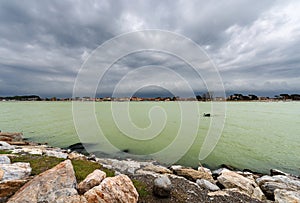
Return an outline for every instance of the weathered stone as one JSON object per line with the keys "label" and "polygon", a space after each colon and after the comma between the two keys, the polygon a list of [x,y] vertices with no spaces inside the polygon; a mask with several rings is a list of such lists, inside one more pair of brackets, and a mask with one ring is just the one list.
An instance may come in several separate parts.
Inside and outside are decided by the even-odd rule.
{"label": "weathered stone", "polygon": [[74,188],[75,190],[76,184],[76,180],[74,172],[73,167],[70,160],[66,160],[54,167],[38,175],[33,179],[27,183],[15,194],[9,199],[8,203],[29,202],[40,202],[40,200],[45,200],[50,193],[63,189],[68,188]]}
{"label": "weathered stone", "polygon": [[217,196],[231,196],[225,191],[220,190],[218,191],[210,192],[209,191],[208,196],[212,197]]}
{"label": "weathered stone", "polygon": [[200,166],[199,168],[198,166],[198,171],[204,172],[208,173],[212,175],[212,174],[211,170],[202,166]]}
{"label": "weathered stone", "polygon": [[4,181],[0,183],[0,202],[6,202],[9,197],[11,196],[23,186],[27,181],[28,180],[13,180],[9,181]]}
{"label": "weathered stone", "polygon": [[214,182],[212,175],[207,172],[199,171],[189,168],[181,168],[183,169],[176,170],[173,172],[177,175],[182,176],[188,179],[189,180],[194,181],[194,182],[198,179],[203,179],[207,180],[211,182]]}
{"label": "weathered stone", "polygon": [[300,190],[300,180],[297,178],[289,176],[280,175],[276,175],[274,176],[264,176],[260,178],[256,179],[256,181],[260,186],[267,182],[274,182],[283,183],[287,185],[290,188],[294,190]]}
{"label": "weathered stone", "polygon": [[9,156],[1,155],[0,156],[0,164],[10,164],[11,163],[9,158],[7,157]]}
{"label": "weathered stone", "polygon": [[274,200],[274,191],[277,189],[289,189],[287,185],[281,182],[266,182],[260,187],[261,189],[265,194],[268,199],[270,199]]}
{"label": "weathered stone", "polygon": [[53,157],[66,159],[68,156],[68,154],[66,153],[60,152],[60,151],[46,150],[45,153],[47,156],[52,156]]}
{"label": "weathered stone", "polygon": [[14,150],[15,148],[15,147],[11,145],[4,141],[0,141],[0,150]]}
{"label": "weathered stone", "polygon": [[109,177],[103,180],[99,186],[96,186],[85,193],[84,196],[89,203],[96,202],[109,202],[130,203],[136,203],[138,200],[138,194],[131,180],[125,175],[120,175],[113,177]]}
{"label": "weathered stone", "polygon": [[30,176],[32,170],[29,163],[28,163],[16,162],[18,163],[8,164],[0,164],[0,170],[1,168],[4,172],[4,173],[3,177],[1,181],[15,180],[20,179],[24,179]]}
{"label": "weathered stone", "polygon": [[242,191],[246,193],[250,196],[257,199],[261,200],[264,199],[264,196],[262,196],[262,192],[258,190],[260,190],[260,189],[254,181],[243,176],[235,172],[231,171],[223,171],[221,175],[217,178],[220,184],[221,184],[226,188],[237,188]]}
{"label": "weathered stone", "polygon": [[251,196],[251,197],[261,200],[265,200],[266,199],[265,195],[262,191],[260,187],[256,186],[258,187],[255,187],[253,192]]}
{"label": "weathered stone", "polygon": [[56,200],[61,198],[62,199],[66,197],[77,195],[78,195],[77,190],[74,188],[64,188],[62,189],[57,190],[53,191],[50,191],[44,195],[39,197],[38,200],[38,202],[56,202]]}
{"label": "weathered stone", "polygon": [[204,179],[198,179],[196,182],[200,187],[205,188],[211,191],[216,191],[221,189],[216,185],[212,183],[211,182]]}
{"label": "weathered stone", "polygon": [[275,199],[275,203],[300,203],[300,191],[290,191],[286,190],[276,189],[274,192]]}
{"label": "weathered stone", "polygon": [[147,171],[151,171],[156,173],[165,174],[167,173],[170,174],[172,173],[172,171],[163,166],[153,165],[147,165],[149,166],[145,166],[142,170]]}
{"label": "weathered stone", "polygon": [[95,186],[99,185],[100,184],[102,180],[106,178],[106,173],[102,171],[97,169],[92,173],[87,176],[83,181],[79,183],[77,188],[79,193],[79,194],[83,194],[87,191]]}
{"label": "weathered stone", "polygon": [[159,197],[169,197],[171,192],[172,186],[170,179],[165,175],[160,177],[159,177],[154,180],[153,191],[154,195],[158,196]]}
{"label": "weathered stone", "polygon": [[56,200],[56,203],[88,203],[85,197],[83,196],[78,195],[74,195],[72,196],[67,196],[61,197]]}
{"label": "weathered stone", "polygon": [[294,177],[282,175],[269,176],[265,175],[260,178],[256,179],[256,181],[261,188],[262,190],[269,199],[274,199],[274,191],[277,189],[295,190],[294,191],[300,190],[300,180]]}
{"label": "weathered stone", "polygon": [[77,152],[72,152],[68,154],[68,159],[84,160],[87,160],[86,156],[82,155],[84,154],[75,153]]}

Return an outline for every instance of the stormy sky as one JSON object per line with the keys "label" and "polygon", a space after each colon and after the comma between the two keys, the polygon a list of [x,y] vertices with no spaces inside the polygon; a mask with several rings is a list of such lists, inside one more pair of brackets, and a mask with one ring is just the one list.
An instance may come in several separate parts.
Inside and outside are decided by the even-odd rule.
{"label": "stormy sky", "polygon": [[[300,93],[300,1],[296,0],[278,1],[271,0],[259,1],[248,0],[208,1],[195,0],[169,1],[140,1],[114,0],[108,1],[102,0],[96,1],[90,0],[84,1],[68,0],[34,1],[0,0],[0,96],[6,96],[32,94],[37,94],[44,97],[48,96],[71,97],[77,74],[85,61],[96,48],[112,38],[125,33],[147,29],[163,30],[173,32],[190,39],[199,45],[207,54],[218,70],[223,82],[227,94],[235,92],[272,96],[282,93]],[[123,83],[122,91],[125,96],[131,83],[142,86],[139,91],[146,90],[155,94],[162,90],[159,85],[161,81],[176,87],[179,91],[184,92],[186,87],[175,77],[169,77],[170,73],[159,68],[155,71],[155,67],[168,67],[184,78],[195,92],[205,92],[205,84],[196,77],[192,69],[179,58],[169,54],[151,51],[149,52],[133,53],[114,63],[99,84],[98,91],[105,93],[112,92],[117,83],[125,76],[129,75],[128,80]],[[129,72],[142,66],[144,71]]]}

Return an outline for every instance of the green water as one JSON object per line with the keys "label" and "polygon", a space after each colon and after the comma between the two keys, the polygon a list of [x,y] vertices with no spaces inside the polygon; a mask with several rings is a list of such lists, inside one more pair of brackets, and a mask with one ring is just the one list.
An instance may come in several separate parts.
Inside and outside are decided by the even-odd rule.
{"label": "green water", "polygon": [[[271,103],[257,102],[228,102],[227,106],[225,126],[221,137],[217,145],[214,150],[202,163],[212,168],[216,168],[221,164],[228,164],[241,169],[246,168],[261,172],[267,172],[271,168],[276,168],[299,175],[300,169],[300,102],[275,102]],[[74,126],[72,114],[72,102],[0,102],[0,130],[10,132],[17,131],[23,132],[25,137],[38,142],[46,142],[53,146],[65,147],[80,141]],[[179,103],[175,102],[133,102],[129,104],[131,120],[134,124],[140,128],[147,128],[152,122],[148,114],[153,106],[158,106],[165,110],[165,114],[167,119],[164,127],[157,136],[152,139],[142,141],[129,138],[123,134],[114,121],[111,111],[111,103],[107,102],[95,103],[95,114],[99,125],[109,142],[120,150],[125,149],[129,149],[131,154],[144,155],[154,153],[163,149],[171,142],[175,139],[176,134],[180,128],[181,118]],[[203,112],[210,112],[210,103],[197,103],[199,110],[199,127],[197,130],[197,136],[193,144],[189,150],[179,161],[179,163],[191,166],[196,166],[199,162],[198,158],[199,152],[208,129],[211,119],[202,117]],[[85,130],[87,134],[97,136],[97,134],[91,130]],[[186,140],[191,139],[189,133],[186,133]],[[90,122],[83,124],[89,129]],[[161,113],[161,117],[165,116]]]}

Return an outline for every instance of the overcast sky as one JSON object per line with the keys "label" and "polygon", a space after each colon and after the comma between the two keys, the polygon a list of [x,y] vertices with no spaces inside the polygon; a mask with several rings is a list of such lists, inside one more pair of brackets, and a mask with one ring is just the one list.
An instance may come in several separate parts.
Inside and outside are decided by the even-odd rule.
{"label": "overcast sky", "polygon": [[[37,94],[43,96],[71,96],[76,76],[82,65],[92,51],[107,40],[124,33],[146,29],[161,29],[177,33],[191,39],[204,49],[217,68],[223,81],[225,89],[227,93],[237,92],[271,96],[281,93],[300,93],[300,1],[277,1],[273,0],[255,1],[251,0],[197,1],[187,0],[177,1],[171,0],[167,1],[119,1],[115,0],[107,1],[79,1],[74,0],[24,1],[0,0],[0,96],[10,95]],[[113,90],[117,82],[131,70],[141,67],[149,66],[152,70],[154,65],[173,68],[187,80],[195,80],[193,71],[185,64],[176,57],[164,53],[150,52],[132,54],[114,64],[101,82],[99,89]],[[166,78],[167,72],[155,71],[145,71],[135,73],[134,77],[144,78],[144,83],[164,80],[180,89],[181,83],[173,78]],[[191,82],[192,89],[196,92],[204,91],[202,80],[198,83]],[[128,80],[124,87],[131,83],[143,85],[132,80]],[[125,93],[127,88],[122,88]],[[153,85],[148,88],[153,89]]]}

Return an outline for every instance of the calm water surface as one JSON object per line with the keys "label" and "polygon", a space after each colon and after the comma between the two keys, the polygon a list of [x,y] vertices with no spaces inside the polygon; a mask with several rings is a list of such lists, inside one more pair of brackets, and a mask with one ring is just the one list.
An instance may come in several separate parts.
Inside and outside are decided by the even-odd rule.
{"label": "calm water surface", "polygon": [[[227,103],[226,121],[222,136],[213,152],[201,163],[210,167],[215,168],[224,163],[234,166],[241,169],[246,168],[261,172],[267,172],[271,168],[276,168],[299,175],[300,173],[300,102],[274,102],[270,103],[258,102],[231,102]],[[65,147],[80,141],[76,133],[73,121],[72,112],[72,102],[0,102],[0,129],[3,131],[22,131],[25,137],[37,142],[46,142],[53,146]],[[167,117],[166,124],[158,136],[153,139],[142,142],[124,136],[115,124],[110,109],[112,103],[106,102],[96,103],[95,112],[99,125],[110,142],[119,149],[130,149],[130,153],[137,154],[146,154],[153,153],[162,149],[168,145],[175,137],[180,125],[180,110],[177,102],[134,102],[130,103],[130,110],[132,122],[137,126],[141,128],[145,128],[150,125],[151,121],[148,116],[149,110],[154,106],[159,106],[165,110]],[[210,124],[210,118],[201,117],[197,137],[194,143],[186,155],[180,159],[178,163],[196,167],[198,163],[198,154]],[[199,116],[206,112],[210,112],[210,103],[198,103],[200,111]],[[190,139],[188,132],[185,138]],[[87,135],[95,133],[87,131]]]}

